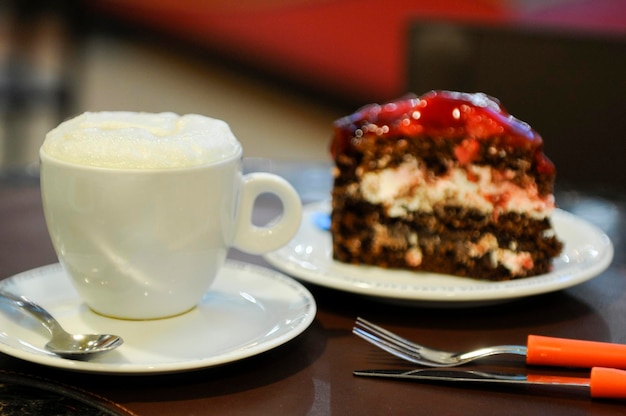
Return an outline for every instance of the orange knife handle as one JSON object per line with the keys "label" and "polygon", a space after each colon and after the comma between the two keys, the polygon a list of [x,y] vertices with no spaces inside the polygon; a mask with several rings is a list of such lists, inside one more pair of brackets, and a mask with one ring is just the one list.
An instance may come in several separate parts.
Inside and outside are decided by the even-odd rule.
{"label": "orange knife handle", "polygon": [[626,399],[626,371],[612,368],[595,367],[591,369],[590,386],[590,391],[591,397],[596,398]]}
{"label": "orange knife handle", "polygon": [[533,335],[529,335],[527,343],[527,355],[526,362],[531,365],[559,366],[592,368],[593,367],[606,367],[626,369],[626,345],[591,341],[566,339]]}

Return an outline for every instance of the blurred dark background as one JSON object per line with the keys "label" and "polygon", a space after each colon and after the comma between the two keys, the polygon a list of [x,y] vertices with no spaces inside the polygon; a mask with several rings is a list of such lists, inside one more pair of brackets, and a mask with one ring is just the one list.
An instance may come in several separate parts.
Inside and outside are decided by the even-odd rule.
{"label": "blurred dark background", "polygon": [[558,167],[558,181],[574,186],[626,189],[626,169],[621,159],[626,153],[626,79],[626,3],[622,0],[399,0],[391,3],[377,0],[243,0],[235,3],[222,0],[107,0],[46,2],[13,0],[0,4],[0,153],[2,166],[36,166],[36,151],[46,131],[70,115],[87,110],[120,109],[155,111],[196,112],[227,120],[243,144],[247,156],[328,161],[327,148],[333,120],[365,104],[390,100],[410,92],[420,94],[433,88],[483,92],[498,98],[509,112],[533,126],[544,137],[546,152]]}

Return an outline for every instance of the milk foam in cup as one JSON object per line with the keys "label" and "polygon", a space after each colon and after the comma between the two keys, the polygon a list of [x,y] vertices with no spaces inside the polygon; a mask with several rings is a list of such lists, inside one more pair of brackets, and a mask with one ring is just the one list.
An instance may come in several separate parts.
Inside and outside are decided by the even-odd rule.
{"label": "milk foam in cup", "polygon": [[[254,254],[260,254],[274,250],[288,242],[298,229],[301,218],[301,202],[294,188],[280,176],[264,173],[241,174],[242,149],[226,122],[199,115],[179,115],[172,113],[98,112],[83,114],[63,123],[48,133],[40,150],[42,198],[47,225],[56,253],[82,299],[94,311],[112,317],[128,319],[157,319],[184,313],[198,304],[216,277],[230,247]],[[283,213],[277,221],[262,227],[252,224],[254,200],[262,193],[276,194],[283,206]]]}
{"label": "milk foam in cup", "polygon": [[171,113],[98,112],[100,113],[85,113],[61,124],[47,134],[43,148],[48,156],[73,164],[100,167],[123,169],[138,169],[181,168],[209,164],[235,155],[241,151],[241,146],[225,122],[199,115],[191,114],[181,116]]}

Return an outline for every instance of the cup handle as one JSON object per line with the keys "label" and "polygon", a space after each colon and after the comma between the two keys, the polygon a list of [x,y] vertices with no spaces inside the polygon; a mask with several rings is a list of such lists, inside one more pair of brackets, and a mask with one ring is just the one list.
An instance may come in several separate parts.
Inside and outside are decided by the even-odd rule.
{"label": "cup handle", "polygon": [[[233,242],[234,247],[250,254],[263,254],[277,249],[289,242],[299,228],[302,217],[302,205],[298,194],[291,184],[281,177],[273,174],[260,172],[244,175],[239,204],[239,212]],[[261,227],[252,224],[252,215],[256,198],[263,193],[270,193],[276,195],[282,203],[283,209],[282,215],[277,221]]]}

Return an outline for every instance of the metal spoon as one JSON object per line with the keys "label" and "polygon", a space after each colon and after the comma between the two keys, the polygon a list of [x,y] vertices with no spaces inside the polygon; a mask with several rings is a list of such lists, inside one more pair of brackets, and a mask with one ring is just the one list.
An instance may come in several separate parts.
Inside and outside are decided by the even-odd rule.
{"label": "metal spoon", "polygon": [[71,334],[65,331],[62,327],[47,311],[24,296],[19,297],[0,290],[0,300],[30,314],[40,321],[47,330],[51,333],[52,338],[44,347],[49,351],[64,358],[79,360],[88,360],[99,354],[110,351],[122,345],[123,339],[117,335],[103,334]]}

